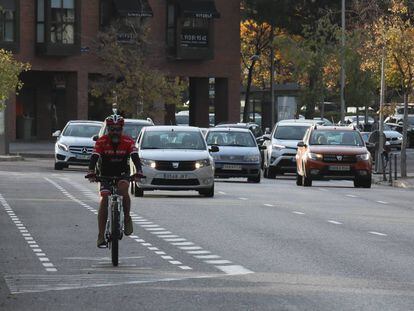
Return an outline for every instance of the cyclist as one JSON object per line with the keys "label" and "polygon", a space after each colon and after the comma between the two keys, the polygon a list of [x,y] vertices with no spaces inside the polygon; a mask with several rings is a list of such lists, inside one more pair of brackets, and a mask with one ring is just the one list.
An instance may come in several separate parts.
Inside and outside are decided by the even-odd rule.
{"label": "cyclist", "polygon": [[[92,182],[96,181],[96,174],[95,169],[97,165],[101,176],[124,176],[129,175],[128,158],[130,157],[134,164],[137,172],[134,177],[137,181],[142,174],[141,164],[135,143],[130,137],[122,134],[124,123],[124,119],[120,116],[115,114],[106,118],[105,122],[108,129],[108,134],[102,136],[97,140],[90,161],[88,174],[85,176]],[[99,232],[97,242],[98,247],[105,245],[105,240],[104,235],[107,217],[108,196],[111,194],[109,183],[102,182],[100,185],[100,192],[101,198],[98,216],[98,226]],[[130,207],[131,203],[128,191],[129,183],[127,180],[119,180],[118,187],[119,194],[123,196],[123,205],[125,218],[124,225],[124,231],[125,235],[130,235],[133,231],[133,227],[132,220],[130,216]]]}

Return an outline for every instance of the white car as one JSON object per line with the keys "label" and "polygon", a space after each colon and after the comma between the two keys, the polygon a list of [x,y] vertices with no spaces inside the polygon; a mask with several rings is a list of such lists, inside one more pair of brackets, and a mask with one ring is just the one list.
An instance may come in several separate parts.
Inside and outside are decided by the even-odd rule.
{"label": "white car", "polygon": [[307,129],[314,124],[317,124],[321,120],[314,120],[296,119],[294,120],[287,120],[279,121],[275,126],[270,136],[266,136],[265,140],[269,140],[266,144],[267,148],[264,152],[264,161],[263,165],[264,175],[265,178],[275,178],[277,174],[292,173],[296,173],[296,161],[297,143],[302,140]]}
{"label": "white car", "polygon": [[[138,183],[133,183],[131,191],[136,196],[144,196],[144,191],[157,190],[196,190],[202,195],[209,197],[214,197],[214,162],[210,152],[217,152],[219,147],[215,146],[209,149],[200,129],[195,127],[171,126],[152,126],[143,128],[137,140],[137,146],[144,176]],[[131,164],[131,172],[135,173],[135,166]]]}
{"label": "white car", "polygon": [[51,135],[57,138],[55,145],[55,163],[54,168],[59,171],[70,166],[68,165],[81,165],[85,166],[88,165],[95,143],[93,137],[98,135],[103,123],[99,121],[77,120],[68,122],[62,131],[58,130]]}

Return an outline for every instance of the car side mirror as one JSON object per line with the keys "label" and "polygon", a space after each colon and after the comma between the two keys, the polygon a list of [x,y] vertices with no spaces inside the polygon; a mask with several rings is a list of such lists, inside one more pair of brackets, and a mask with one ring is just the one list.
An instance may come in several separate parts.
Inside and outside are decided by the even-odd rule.
{"label": "car side mirror", "polygon": [[209,152],[218,152],[219,151],[219,147],[217,145],[213,145],[209,148]]}
{"label": "car side mirror", "polygon": [[52,137],[59,137],[61,135],[61,131],[59,130],[55,131],[52,135]]}
{"label": "car side mirror", "polygon": [[403,124],[403,121],[399,121],[398,124],[399,126],[403,126],[404,122]]}
{"label": "car side mirror", "polygon": [[97,141],[99,137],[98,135],[95,135],[92,137],[93,141]]}
{"label": "car side mirror", "polygon": [[306,147],[307,145],[302,141],[301,141],[297,143],[297,147]]}
{"label": "car side mirror", "polygon": [[375,147],[375,143],[367,142],[366,143],[366,147],[372,149],[370,148],[374,148]]}

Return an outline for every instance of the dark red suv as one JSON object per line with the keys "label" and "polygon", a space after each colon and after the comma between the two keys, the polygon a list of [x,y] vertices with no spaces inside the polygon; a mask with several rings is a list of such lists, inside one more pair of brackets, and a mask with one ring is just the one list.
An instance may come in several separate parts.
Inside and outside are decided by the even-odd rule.
{"label": "dark red suv", "polygon": [[372,162],[370,153],[367,149],[359,131],[354,128],[326,126],[314,126],[309,128],[304,137],[303,141],[298,143],[298,149],[296,157],[297,169],[297,185],[311,186],[313,180],[328,180],[332,179],[353,180],[355,187],[371,188],[371,184]]}

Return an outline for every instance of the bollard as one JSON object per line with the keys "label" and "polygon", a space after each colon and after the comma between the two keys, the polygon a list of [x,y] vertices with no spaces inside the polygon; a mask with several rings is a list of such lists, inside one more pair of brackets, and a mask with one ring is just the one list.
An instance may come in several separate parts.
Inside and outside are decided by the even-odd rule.
{"label": "bollard", "polygon": [[390,153],[389,160],[389,164],[388,162],[389,168],[389,182],[391,186],[392,184],[392,163],[393,157]]}
{"label": "bollard", "polygon": [[385,164],[384,161],[384,157],[383,153],[380,154],[381,166],[383,177],[383,181],[387,181],[386,172]]}
{"label": "bollard", "polygon": [[394,154],[394,180],[397,180],[397,174],[398,176],[397,171],[397,159],[398,155],[396,154]]}

